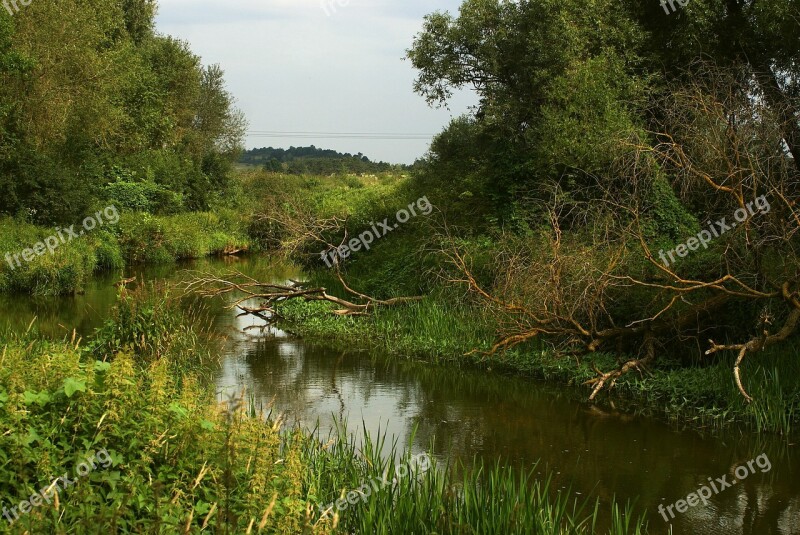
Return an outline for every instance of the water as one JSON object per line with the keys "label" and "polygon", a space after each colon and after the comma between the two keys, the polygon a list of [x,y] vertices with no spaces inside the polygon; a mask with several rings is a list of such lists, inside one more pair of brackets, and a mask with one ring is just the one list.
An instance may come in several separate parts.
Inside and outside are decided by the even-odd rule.
{"label": "water", "polygon": [[[210,306],[217,331],[226,335],[225,353],[215,376],[220,397],[246,389],[260,405],[284,414],[288,422],[320,429],[324,436],[338,419],[348,421],[348,431],[358,439],[365,428],[373,435],[381,433],[416,452],[431,451],[441,461],[482,459],[492,464],[497,460],[527,469],[554,474],[554,487],[607,503],[614,497],[621,501],[638,497],[637,509],[648,512],[652,533],[667,533],[668,527],[656,507],[667,506],[719,478],[736,481],[735,469],[760,456],[760,466],[752,462],[754,473],[682,514],[673,508],[676,517],[671,521],[674,534],[800,534],[800,453],[794,442],[778,437],[758,437],[733,431],[712,437],[692,431],[678,431],[668,424],[590,405],[570,392],[524,379],[442,367],[356,350],[339,351],[323,344],[310,344],[277,329],[260,330],[261,320],[239,316],[215,302]],[[112,278],[96,279],[83,297],[30,300],[0,296],[0,322],[24,330],[36,314],[36,327],[49,336],[65,337],[75,329],[84,336],[103,321],[116,296]],[[302,276],[290,267],[259,259],[197,262],[187,268],[220,271],[235,268],[264,280],[284,281]],[[183,275],[172,266],[135,271],[139,279],[175,279]]]}

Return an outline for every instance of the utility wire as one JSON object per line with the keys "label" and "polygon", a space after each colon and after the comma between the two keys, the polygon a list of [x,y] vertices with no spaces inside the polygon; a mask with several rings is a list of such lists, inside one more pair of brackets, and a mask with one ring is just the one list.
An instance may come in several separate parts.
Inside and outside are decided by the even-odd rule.
{"label": "utility wire", "polygon": [[406,133],[390,133],[368,132],[291,132],[269,131],[259,131],[255,130],[246,132],[249,137],[281,138],[287,138],[310,139],[316,138],[335,139],[356,139],[379,140],[430,140],[436,134]]}

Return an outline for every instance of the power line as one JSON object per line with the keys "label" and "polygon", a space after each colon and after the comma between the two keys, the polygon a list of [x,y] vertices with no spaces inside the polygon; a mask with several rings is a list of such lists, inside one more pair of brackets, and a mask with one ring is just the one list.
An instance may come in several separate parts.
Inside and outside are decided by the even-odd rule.
{"label": "power line", "polygon": [[309,139],[318,138],[323,139],[355,139],[378,140],[430,140],[436,134],[408,133],[363,132],[303,132],[261,131],[255,130],[253,131],[248,131],[247,135],[251,137]]}

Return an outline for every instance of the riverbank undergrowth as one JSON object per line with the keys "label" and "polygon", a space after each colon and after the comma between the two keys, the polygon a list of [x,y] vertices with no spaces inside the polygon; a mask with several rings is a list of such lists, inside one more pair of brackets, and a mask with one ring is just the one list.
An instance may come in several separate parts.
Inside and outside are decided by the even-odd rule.
{"label": "riverbank undergrowth", "polygon": [[[4,507],[3,530],[10,533],[139,533],[144,532],[287,533],[400,533],[421,532],[586,534],[598,532],[599,505],[552,491],[548,482],[496,466],[468,470],[460,480],[453,480],[447,467],[436,467],[390,484],[347,508],[323,514],[319,506],[341,499],[370,479],[383,478],[397,466],[393,459],[409,456],[386,447],[382,438],[357,447],[354,440],[339,433],[326,442],[297,430],[282,430],[278,421],[265,421],[241,395],[220,406],[203,370],[214,363],[213,340],[203,326],[202,314],[185,307],[175,299],[160,300],[163,289],[146,287],[137,291],[121,290],[120,302],[105,326],[85,344],[73,338],[58,342],[43,340],[33,332],[0,337],[0,423],[5,431],[0,437],[0,505]],[[601,529],[613,535],[645,533],[644,521],[629,508],[612,504],[610,527]],[[49,484],[63,474],[74,483],[49,493]],[[92,456],[110,462],[80,468]]]}

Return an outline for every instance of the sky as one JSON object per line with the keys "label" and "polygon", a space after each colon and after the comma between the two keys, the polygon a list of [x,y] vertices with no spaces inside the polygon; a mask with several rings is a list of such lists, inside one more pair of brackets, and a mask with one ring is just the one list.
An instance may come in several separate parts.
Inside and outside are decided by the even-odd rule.
{"label": "sky", "polygon": [[[432,136],[440,132],[454,118],[466,112],[477,100],[471,92],[465,91],[454,96],[447,109],[433,109],[412,89],[416,73],[409,61],[403,58],[415,35],[421,31],[424,15],[438,10],[456,13],[462,0],[160,0],[156,26],[159,32],[187,41],[206,65],[218,63],[225,71],[228,88],[249,121],[247,148],[266,147],[314,146],[353,153],[361,152],[371,159],[396,163],[412,163],[427,151]],[[374,139],[376,134],[415,134],[407,139]],[[330,134],[360,134],[355,139]],[[287,136],[290,131],[303,136]]]}

